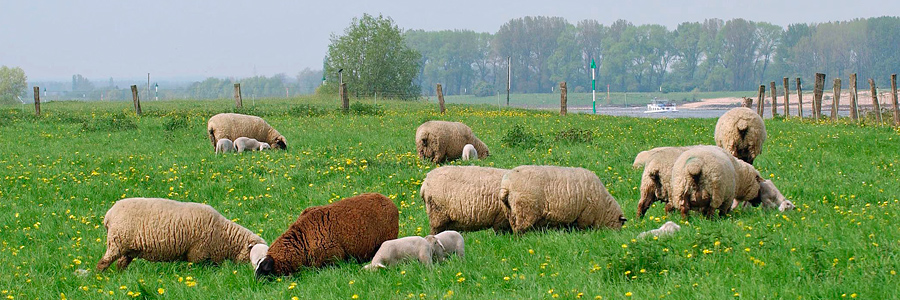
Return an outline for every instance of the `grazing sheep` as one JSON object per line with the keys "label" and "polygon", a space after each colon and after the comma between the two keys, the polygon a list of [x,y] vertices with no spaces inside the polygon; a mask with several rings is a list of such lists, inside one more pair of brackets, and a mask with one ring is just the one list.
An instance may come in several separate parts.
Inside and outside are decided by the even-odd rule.
{"label": "grazing sheep", "polygon": [[659,201],[666,203],[666,211],[670,211],[669,199],[671,188],[670,184],[672,167],[679,155],[691,147],[659,147],[649,150],[640,152],[636,157],[633,164],[634,168],[645,167],[642,175],[640,188],[641,196],[638,206],[637,217],[642,218],[646,212],[654,202]]}
{"label": "grazing sheep", "polygon": [[670,203],[674,209],[679,209],[683,218],[687,218],[690,210],[697,209],[710,218],[717,208],[722,217],[730,211],[732,202],[735,197],[736,174],[732,156],[719,147],[713,146],[696,146],[682,153],[677,159],[672,168]]}
{"label": "grazing sheep", "polygon": [[265,243],[264,240],[245,228],[225,218],[209,205],[156,198],[128,198],[117,201],[106,213],[103,223],[107,231],[107,251],[97,265],[98,272],[107,269],[114,260],[119,270],[124,270],[134,258],[142,258],[149,261],[170,261],[185,260],[191,262],[197,262],[209,260],[217,264],[227,259],[237,262],[248,262],[252,246]]}
{"label": "grazing sheep", "polygon": [[260,262],[256,272],[257,278],[268,275],[289,275],[298,271],[302,267],[311,267],[316,268],[339,261],[350,259],[361,261],[370,261],[383,242],[397,238],[399,227],[399,213],[395,204],[385,196],[375,193],[366,193],[326,205],[307,208],[303,211],[295,222],[279,237],[271,245],[264,259]]}
{"label": "grazing sheep", "polygon": [[504,174],[510,170],[473,166],[443,166],[430,171],[422,183],[420,191],[429,219],[431,234],[436,234],[446,230],[474,231],[491,228],[498,232],[509,231],[509,226],[506,207],[500,202],[499,193],[499,186]]}
{"label": "grazing sheep", "polygon": [[794,207],[793,203],[787,200],[774,184],[771,180],[764,180],[756,169],[751,165],[743,161],[734,158],[733,160],[737,174],[736,179],[736,197],[732,205],[732,209],[739,207],[737,206],[746,207],[750,205],[755,206],[761,205],[765,208],[770,209],[778,209],[779,211],[792,210]]}
{"label": "grazing sheep", "polygon": [[216,144],[216,154],[220,154],[221,153],[223,154],[227,152],[232,152],[236,151],[234,144],[231,140],[227,139],[219,139],[217,143]]}
{"label": "grazing sheep", "polygon": [[209,137],[214,146],[219,139],[224,138],[234,140],[240,137],[247,137],[268,143],[274,148],[279,149],[287,149],[286,140],[281,134],[260,117],[233,113],[221,113],[210,118],[208,122],[208,131]]}
{"label": "grazing sheep", "polygon": [[262,150],[262,143],[255,139],[250,138],[246,137],[240,137],[234,140],[234,144],[237,152],[240,153],[246,151],[257,151]]}
{"label": "grazing sheep", "polygon": [[588,169],[550,166],[518,166],[504,175],[500,185],[500,199],[509,212],[509,222],[513,231],[518,234],[532,227],[558,227],[595,228],[608,227],[614,229],[620,229],[626,220],[619,205],[606,189],[598,177]]}
{"label": "grazing sheep", "polygon": [[462,156],[462,160],[478,159],[478,155],[477,151],[473,145],[471,144],[466,144],[463,149]]}
{"label": "grazing sheep", "polygon": [[415,258],[421,263],[430,266],[435,258],[439,258],[443,256],[442,250],[443,248],[440,244],[439,240],[432,236],[423,237],[415,236],[405,237],[383,242],[370,263],[363,268],[367,270],[375,270],[396,264],[405,260]]}
{"label": "grazing sheep", "polygon": [[670,235],[680,230],[680,226],[675,223],[671,221],[667,221],[667,222],[663,224],[660,228],[640,233],[637,237],[639,239],[647,237],[652,236],[660,237]]}
{"label": "grazing sheep", "polygon": [[436,258],[439,262],[449,257],[449,255],[454,254],[458,255],[460,257],[464,257],[465,253],[465,249],[464,240],[462,236],[459,232],[451,230],[447,230],[449,231],[444,231],[433,236],[439,241],[442,248],[442,256]]}
{"label": "grazing sheep", "polygon": [[739,107],[730,110],[718,119],[714,133],[716,145],[724,149],[732,155],[748,163],[752,164],[756,157],[762,152],[762,148],[767,136],[765,125],[762,118],[754,111],[750,108]]}
{"label": "grazing sheep", "polygon": [[418,156],[422,159],[429,159],[436,163],[443,163],[444,161],[458,159],[463,155],[463,149],[466,144],[472,144],[481,157],[486,157],[490,155],[488,148],[485,144],[474,135],[470,127],[462,123],[457,122],[439,121],[429,121],[420,125],[417,129],[415,138]]}

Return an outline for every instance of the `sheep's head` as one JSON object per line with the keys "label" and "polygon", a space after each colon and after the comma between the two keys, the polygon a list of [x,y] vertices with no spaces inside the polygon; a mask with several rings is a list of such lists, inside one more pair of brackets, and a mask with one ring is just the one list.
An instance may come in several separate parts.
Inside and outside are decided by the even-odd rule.
{"label": "sheep's head", "polygon": [[446,251],[443,244],[433,235],[429,235],[425,237],[426,241],[432,249],[432,258],[438,262],[442,262],[446,254]]}
{"label": "sheep's head", "polygon": [[261,142],[260,143],[259,149],[260,151],[264,150],[271,149],[271,145],[269,143]]}
{"label": "sheep's head", "polygon": [[270,256],[266,255],[256,266],[255,271],[255,275],[258,280],[265,277],[270,276],[275,274],[275,263],[274,259]]}
{"label": "sheep's head", "polygon": [[279,136],[273,141],[272,148],[277,149],[287,150],[286,140],[284,136]]}
{"label": "sheep's head", "polygon": [[784,200],[779,207],[779,211],[785,211],[792,210],[795,208],[794,204],[790,201],[788,200]]}
{"label": "sheep's head", "polygon": [[259,266],[261,261],[266,257],[267,252],[269,248],[266,244],[250,244],[249,247],[250,251],[249,258],[254,270],[257,270]]}
{"label": "sheep's head", "polygon": [[[771,181],[772,180],[765,180],[761,182],[760,181],[759,196],[760,201],[770,208],[778,208],[782,210],[781,207],[787,201],[783,195]],[[794,205],[790,204],[791,208]]]}

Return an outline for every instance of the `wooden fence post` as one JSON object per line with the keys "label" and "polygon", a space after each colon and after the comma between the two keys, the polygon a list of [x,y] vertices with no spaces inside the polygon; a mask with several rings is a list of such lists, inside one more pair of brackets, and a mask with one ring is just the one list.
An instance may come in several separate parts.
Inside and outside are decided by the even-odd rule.
{"label": "wooden fence post", "polygon": [[440,83],[438,83],[436,88],[436,92],[438,99],[440,111],[441,114],[444,114],[445,110],[445,106],[444,97],[442,91],[442,87]]}
{"label": "wooden fence post", "polygon": [[879,126],[883,123],[880,106],[877,95],[877,90],[876,85],[874,79],[870,78],[869,80],[871,96],[874,108],[873,108],[876,114],[876,119],[878,123]]}
{"label": "wooden fence post", "polygon": [[40,117],[41,112],[40,109],[40,89],[38,86],[34,86],[33,89],[34,95],[35,115],[36,117]]}
{"label": "wooden fence post", "polygon": [[757,100],[758,102],[757,111],[758,115],[762,118],[764,118],[764,113],[765,93],[765,89],[766,89],[765,85],[760,85],[758,91],[758,96]]}
{"label": "wooden fence post", "polygon": [[242,99],[240,83],[235,83],[234,86],[234,96],[236,108],[242,108]]}
{"label": "wooden fence post", "polygon": [[560,82],[560,93],[561,97],[560,108],[560,115],[565,116],[567,113],[567,84],[564,80],[563,82]]}
{"label": "wooden fence post", "polygon": [[893,110],[893,115],[895,127],[896,126],[900,127],[900,107],[898,107],[898,103],[897,80],[897,74],[891,74],[891,90]]}
{"label": "wooden fence post", "polygon": [[774,81],[770,82],[770,87],[771,91],[770,91],[772,106],[772,116],[774,119],[777,114],[777,102],[776,89],[776,85]]}
{"label": "wooden fence post", "polygon": [[133,103],[136,114],[139,116],[142,114],[142,111],[140,103],[138,90],[136,85],[132,85],[131,88],[133,99]]}
{"label": "wooden fence post", "polygon": [[789,96],[790,92],[789,85],[789,80],[788,76],[783,78],[784,100],[784,114],[785,118],[789,118],[790,117],[789,108]]}
{"label": "wooden fence post", "polygon": [[837,121],[839,117],[839,112],[841,92],[841,78],[834,78],[833,91],[834,95],[833,98],[833,102],[832,106],[831,117],[833,121]]}
{"label": "wooden fence post", "polygon": [[349,111],[349,96],[346,83],[341,83],[341,89],[342,107],[342,111],[347,112]]}
{"label": "wooden fence post", "polygon": [[802,96],[802,89],[801,78],[797,77],[799,78],[796,78],[796,85],[798,97],[798,115],[801,119],[803,118],[803,114],[802,103],[803,103]]}
{"label": "wooden fence post", "polygon": [[815,75],[814,92],[814,96],[812,104],[812,112],[813,118],[818,120],[821,116],[821,104],[824,92],[824,87],[826,74],[822,73],[816,73]]}
{"label": "wooden fence post", "polygon": [[858,104],[857,79],[857,73],[852,73],[849,78],[850,82],[849,81],[850,96],[849,94],[850,100],[850,117],[853,122],[857,122],[859,117]]}

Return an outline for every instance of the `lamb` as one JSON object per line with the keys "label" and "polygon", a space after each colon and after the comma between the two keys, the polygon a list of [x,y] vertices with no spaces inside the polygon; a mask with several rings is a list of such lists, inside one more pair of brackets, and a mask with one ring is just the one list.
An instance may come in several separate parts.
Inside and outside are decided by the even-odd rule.
{"label": "lamb", "polygon": [[736,184],[735,199],[730,207],[733,209],[741,205],[745,206],[748,205],[757,206],[761,205],[765,208],[772,209],[778,209],[782,211],[794,209],[793,203],[785,199],[783,195],[770,180],[764,180],[759,172],[750,164],[732,157],[732,161],[735,167],[736,177]]}
{"label": "lamb", "polygon": [[765,125],[762,118],[752,109],[743,107],[739,107],[730,110],[718,119],[714,133],[716,145],[724,149],[732,155],[748,163],[752,164],[755,159],[762,151],[762,146],[767,136]]}
{"label": "lamb", "polygon": [[286,139],[281,134],[260,117],[233,113],[220,113],[210,118],[208,122],[208,132],[211,142],[215,145],[218,140],[224,138],[234,140],[240,137],[247,137],[268,143],[275,149],[286,149]]}
{"label": "lamb", "polygon": [[238,153],[246,151],[257,151],[262,150],[263,143],[259,142],[258,140],[246,137],[240,137],[234,140],[234,145]]}
{"label": "lamb", "polygon": [[114,260],[119,271],[124,270],[136,258],[142,258],[149,261],[170,261],[185,260],[191,262],[199,262],[209,260],[215,263],[219,263],[227,259],[237,262],[248,262],[252,248],[256,245],[265,244],[264,240],[249,230],[225,218],[209,205],[158,198],[128,198],[117,201],[106,213],[103,223],[107,231],[107,251],[95,267],[100,272],[105,271]]}
{"label": "lamb", "polygon": [[231,140],[222,138],[224,139],[219,139],[217,143],[216,144],[216,154],[222,153],[223,154],[227,152],[232,152],[236,151],[234,144]]}
{"label": "lamb", "polygon": [[368,261],[372,259],[381,245],[386,241],[396,239],[399,231],[399,213],[395,204],[383,195],[375,193],[366,193],[322,206],[310,207],[304,210],[293,224],[279,237],[271,245],[255,272],[258,278],[270,275],[289,275],[300,270],[301,266],[317,268],[339,261],[350,259],[361,261]]}
{"label": "lamb", "polygon": [[476,231],[489,228],[493,228],[495,232],[504,232],[509,231],[509,226],[506,207],[500,202],[499,193],[499,188],[502,176],[510,170],[494,168],[473,166],[443,166],[430,171],[426,176],[420,188],[420,195],[425,205],[429,220],[431,234],[437,234],[445,230]]}
{"label": "lamb", "polygon": [[418,236],[411,236],[387,241],[383,242],[370,263],[362,268],[369,270],[375,270],[396,264],[407,259],[415,258],[421,263],[430,266],[435,258],[443,257],[443,248],[438,239],[433,236],[420,237]]}
{"label": "lamb", "polygon": [[671,221],[667,221],[667,222],[663,224],[660,228],[640,233],[637,237],[639,239],[651,236],[661,237],[664,236],[671,235],[680,230],[680,226],[675,223]]}
{"label": "lamb", "polygon": [[735,197],[736,174],[732,156],[719,147],[713,146],[696,146],[686,151],[679,156],[673,166],[672,171],[670,202],[673,208],[680,210],[683,218],[687,218],[689,210],[698,209],[709,218],[717,208],[722,217],[730,211],[732,202]]}
{"label": "lamb", "polygon": [[670,180],[672,167],[678,156],[691,147],[659,147],[649,150],[640,152],[636,157],[633,164],[634,168],[644,167],[640,188],[641,196],[638,206],[637,217],[642,218],[646,212],[654,202],[661,201],[666,203],[666,211],[671,211],[669,200],[671,188]]}
{"label": "lamb", "polygon": [[261,151],[271,149],[271,145],[269,143],[261,142],[260,141],[259,151]]}
{"label": "lamb", "polygon": [[463,149],[466,144],[472,144],[478,154],[482,157],[486,157],[490,155],[488,148],[485,144],[474,135],[470,127],[462,123],[457,122],[439,121],[429,121],[420,125],[417,129],[415,138],[418,156],[422,159],[428,159],[437,164],[449,160],[459,159],[463,154]]}
{"label": "lamb", "polygon": [[627,219],[623,218],[623,213],[619,205],[606,189],[598,177],[588,169],[550,166],[518,166],[504,175],[500,185],[500,199],[509,212],[508,217],[513,232],[518,234],[533,227],[576,227],[581,229],[606,227],[619,230]]}
{"label": "lamb", "polygon": [[478,155],[477,151],[473,145],[471,144],[466,144],[463,148],[462,156],[462,160],[478,159]]}
{"label": "lamb", "polygon": [[460,257],[464,257],[465,253],[464,239],[460,233],[452,230],[447,230],[432,236],[439,241],[442,249],[441,253],[442,255],[436,258],[439,262],[449,257],[449,255],[454,254],[458,255]]}

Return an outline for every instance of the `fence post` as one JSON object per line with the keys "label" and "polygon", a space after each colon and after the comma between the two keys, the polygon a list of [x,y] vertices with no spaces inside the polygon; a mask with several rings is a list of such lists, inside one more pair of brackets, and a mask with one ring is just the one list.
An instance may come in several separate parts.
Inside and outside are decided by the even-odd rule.
{"label": "fence post", "polygon": [[841,78],[834,78],[833,92],[834,94],[831,115],[832,121],[837,121],[839,117],[839,111],[841,92]]}
{"label": "fence post", "polygon": [[893,110],[893,115],[895,127],[896,126],[900,127],[900,107],[898,107],[898,103],[897,80],[897,74],[891,74],[891,90]]}
{"label": "fence post", "polygon": [[567,113],[567,84],[564,80],[563,82],[560,82],[560,96],[561,94],[560,103],[560,115],[565,116]]}
{"label": "fence post", "polygon": [[824,92],[824,87],[826,74],[822,73],[816,73],[815,75],[814,92],[814,96],[812,104],[812,112],[813,118],[818,120],[821,116],[821,104]]}
{"label": "fence post", "polygon": [[758,115],[762,118],[764,118],[764,113],[765,93],[765,89],[766,89],[765,85],[760,85],[758,91],[758,96],[757,100],[758,102],[757,111]]}
{"label": "fence post", "polygon": [[236,108],[242,108],[242,99],[240,83],[235,83],[234,86],[234,97]]}
{"label": "fence post", "polygon": [[877,94],[877,90],[876,85],[874,79],[870,78],[869,80],[871,96],[874,108],[873,108],[876,114],[876,119],[878,123],[879,127],[883,122],[880,108],[880,104],[878,100]]}
{"label": "fence post", "polygon": [[789,96],[790,92],[789,85],[789,78],[784,76],[783,80],[784,98],[784,112],[785,118],[789,118],[790,117],[789,108]]}
{"label": "fence post", "polygon": [[139,117],[142,113],[141,107],[140,105],[139,94],[138,89],[136,85],[132,85],[131,88],[133,99],[133,105],[136,113]]}
{"label": "fence post", "polygon": [[803,118],[803,114],[802,103],[803,103],[802,98],[802,89],[801,78],[797,77],[799,78],[796,78],[796,85],[798,97],[798,115],[801,119]]}
{"label": "fence post", "polygon": [[346,83],[341,83],[341,89],[342,107],[342,111],[344,112],[348,112],[349,110],[349,96]]}
{"label": "fence post", "polygon": [[40,117],[40,89],[38,86],[34,86],[33,89],[34,95],[35,115],[36,117]]}
{"label": "fence post", "polygon": [[850,117],[853,122],[857,122],[859,117],[858,104],[857,78],[857,73],[852,73],[849,78],[850,82],[849,81],[850,96],[849,94],[850,100]]}
{"label": "fence post", "polygon": [[439,82],[436,87],[436,92],[438,99],[440,113],[443,114],[445,113],[445,105],[444,98],[442,90],[442,86]]}
{"label": "fence post", "polygon": [[772,114],[773,120],[777,114],[777,102],[776,89],[776,85],[774,81],[770,82],[770,87],[771,91],[770,92],[772,104]]}

